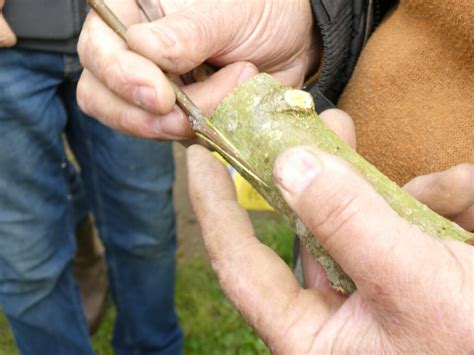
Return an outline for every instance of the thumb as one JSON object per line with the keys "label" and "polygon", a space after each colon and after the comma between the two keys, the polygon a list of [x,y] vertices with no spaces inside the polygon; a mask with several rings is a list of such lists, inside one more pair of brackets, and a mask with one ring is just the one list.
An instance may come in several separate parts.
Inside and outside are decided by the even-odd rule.
{"label": "thumb", "polygon": [[209,14],[220,12],[216,9],[212,11],[205,9],[208,7],[206,3],[173,12],[158,20],[150,23],[134,25],[130,27],[127,33],[127,40],[130,48],[153,61],[163,70],[175,74],[183,74],[198,66],[225,46],[229,45],[232,39],[231,32],[235,26],[222,26],[216,16],[210,16]]}
{"label": "thumb", "polygon": [[3,1],[0,1],[0,48],[3,47],[10,47],[16,44],[16,37],[14,33],[6,21],[1,11],[1,10],[3,6]]}
{"label": "thumb", "polygon": [[[183,90],[200,109],[206,116],[210,116],[219,103],[230,92],[241,83],[257,73],[257,68],[250,63],[244,62],[237,62],[228,65],[215,73],[205,81],[194,83],[183,88]],[[168,136],[174,137],[189,138],[192,134],[188,119],[182,110],[176,108],[165,116],[160,116],[157,122],[157,129]]]}
{"label": "thumb", "polygon": [[343,269],[353,280],[362,292],[376,292],[392,290],[391,294],[399,292],[400,283],[406,284],[408,278],[416,278],[416,270],[423,269],[423,263],[427,265],[432,262],[423,253],[433,240],[396,214],[381,196],[356,172],[342,159],[328,154],[312,146],[292,148],[283,153],[277,160],[274,171],[275,179],[286,201]]}

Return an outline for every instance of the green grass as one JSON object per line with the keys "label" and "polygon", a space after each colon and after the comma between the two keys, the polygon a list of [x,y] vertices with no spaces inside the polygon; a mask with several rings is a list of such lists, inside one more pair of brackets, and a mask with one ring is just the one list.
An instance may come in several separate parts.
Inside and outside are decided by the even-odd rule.
{"label": "green grass", "polygon": [[0,313],[0,354],[3,355],[15,354],[17,353],[15,344],[12,336],[10,332],[6,321],[1,312]]}
{"label": "green grass", "polygon": [[[210,267],[206,256],[202,254],[191,259],[187,259],[178,254],[178,268],[176,304],[181,324],[185,333],[185,354],[220,354],[265,354],[269,353],[262,341],[255,335],[253,331],[243,320],[226,299],[220,289],[216,278]],[[265,243],[274,249],[287,263],[291,261],[293,232],[278,218],[271,217],[267,214],[260,214],[253,218],[257,236]],[[91,341],[98,354],[103,355],[113,354],[110,344],[115,316],[115,311],[111,303],[103,322],[100,328]],[[0,313],[0,355],[12,355],[17,354],[14,343],[5,320]]]}

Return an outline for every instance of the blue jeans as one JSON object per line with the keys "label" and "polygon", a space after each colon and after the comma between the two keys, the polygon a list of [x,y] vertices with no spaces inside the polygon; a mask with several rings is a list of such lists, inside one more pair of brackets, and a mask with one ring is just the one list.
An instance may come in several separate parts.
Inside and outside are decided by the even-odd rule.
{"label": "blue jeans", "polygon": [[174,169],[170,144],[142,140],[125,136],[113,131],[80,112],[75,99],[76,85],[81,68],[76,56],[14,49],[0,49],[0,304],[11,325],[20,351],[24,354],[93,354],[88,335],[86,320],[82,311],[77,287],[73,278],[71,262],[75,252],[74,229],[76,220],[72,201],[71,170],[68,164],[61,134],[65,133],[81,168],[81,176],[88,203],[95,216],[100,235],[105,245],[109,277],[117,313],[113,342],[116,354],[180,354],[182,344],[182,335],[174,309],[175,254],[176,244],[175,219],[172,201]]}

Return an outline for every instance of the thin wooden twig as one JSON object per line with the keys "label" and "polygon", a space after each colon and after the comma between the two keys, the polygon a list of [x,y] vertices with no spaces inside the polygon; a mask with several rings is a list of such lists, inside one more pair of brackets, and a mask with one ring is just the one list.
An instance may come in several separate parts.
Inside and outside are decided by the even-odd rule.
{"label": "thin wooden twig", "polygon": [[[185,112],[189,119],[192,129],[197,132],[206,133],[200,131],[205,129],[206,125],[202,122],[208,119],[204,115],[200,110],[182,90],[179,86],[175,84],[172,80],[167,77],[175,93],[178,106]],[[127,28],[104,2],[104,0],[87,0],[89,4],[109,27],[113,29],[125,42],[126,40],[126,36]]]}
{"label": "thin wooden twig", "polygon": [[[201,111],[183,91],[180,87],[173,82],[168,76],[166,76],[176,95],[176,101],[178,105],[188,117],[191,127],[198,137],[209,144],[215,150],[228,160],[232,165],[241,167],[249,175],[264,186],[268,186],[249,166],[240,156],[234,146],[217,131],[205,115]],[[104,0],[87,0],[89,4],[110,28],[112,28],[126,43],[126,36],[127,28],[104,2]]]}

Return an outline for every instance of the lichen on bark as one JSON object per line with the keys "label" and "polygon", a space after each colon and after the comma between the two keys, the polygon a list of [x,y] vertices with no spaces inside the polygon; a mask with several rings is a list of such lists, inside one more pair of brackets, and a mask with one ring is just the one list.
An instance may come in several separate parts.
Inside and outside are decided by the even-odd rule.
{"label": "lichen on bark", "polygon": [[332,286],[343,293],[350,294],[356,289],[355,285],[291,210],[282,197],[273,180],[272,174],[275,161],[279,154],[291,147],[303,145],[313,145],[331,154],[337,155],[351,164],[374,188],[400,216],[434,238],[466,241],[473,238],[473,234],[464,230],[456,224],[440,216],[405,192],[347,145],[331,130],[324,125],[315,112],[313,101],[310,94],[285,86],[266,74],[259,74],[250,79],[237,88],[222,101],[207,123],[210,129],[220,142],[225,142],[225,149],[214,142],[208,142],[217,150],[251,183],[274,208],[285,216],[289,223],[293,227],[312,256],[319,261],[326,271],[329,280]]}

